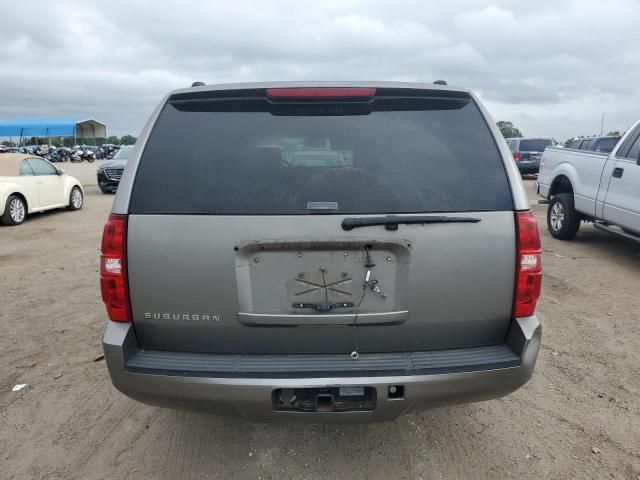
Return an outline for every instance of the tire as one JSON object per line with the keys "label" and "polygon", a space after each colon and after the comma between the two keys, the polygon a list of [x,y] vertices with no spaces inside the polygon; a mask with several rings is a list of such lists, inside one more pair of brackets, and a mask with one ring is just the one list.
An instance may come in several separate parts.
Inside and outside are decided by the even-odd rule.
{"label": "tire", "polygon": [[561,240],[570,240],[574,238],[578,231],[580,226],[581,218],[580,214],[575,210],[573,194],[562,193],[554,196],[549,203],[547,213],[547,222],[548,230],[554,238]]}
{"label": "tire", "polygon": [[109,194],[113,192],[111,190],[100,188],[102,189],[100,189],[103,194]]}
{"label": "tire", "polygon": [[15,195],[10,195],[7,199],[4,214],[0,218],[0,222],[6,225],[14,226],[22,223],[26,217],[27,213],[27,206],[23,199]]}
{"label": "tire", "polygon": [[78,186],[74,186],[70,193],[69,201],[69,205],[67,206],[67,210],[74,211],[80,210],[83,205],[84,199],[82,191]]}
{"label": "tire", "polygon": [[93,163],[95,162],[95,158],[93,157],[87,157],[87,162],[89,163]]}

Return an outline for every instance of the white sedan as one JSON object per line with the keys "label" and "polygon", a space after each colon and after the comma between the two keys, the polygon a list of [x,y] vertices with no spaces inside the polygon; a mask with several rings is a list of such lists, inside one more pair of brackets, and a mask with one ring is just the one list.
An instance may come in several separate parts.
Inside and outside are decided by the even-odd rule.
{"label": "white sedan", "polygon": [[28,214],[35,212],[65,207],[69,210],[78,210],[82,208],[84,195],[83,188],[78,180],[62,171],[46,160],[27,154],[1,153],[0,158],[0,222],[7,225],[17,225],[23,222]]}

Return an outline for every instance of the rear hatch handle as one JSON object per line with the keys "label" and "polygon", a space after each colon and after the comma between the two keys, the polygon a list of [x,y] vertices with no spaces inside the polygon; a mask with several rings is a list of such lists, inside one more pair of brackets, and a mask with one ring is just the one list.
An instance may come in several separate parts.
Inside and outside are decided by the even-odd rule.
{"label": "rear hatch handle", "polygon": [[372,226],[384,225],[387,230],[397,230],[399,224],[424,224],[461,223],[477,223],[481,221],[481,218],[465,217],[441,216],[430,215],[398,216],[390,215],[382,217],[350,217],[344,218],[341,224],[343,230],[348,231],[358,228]]}

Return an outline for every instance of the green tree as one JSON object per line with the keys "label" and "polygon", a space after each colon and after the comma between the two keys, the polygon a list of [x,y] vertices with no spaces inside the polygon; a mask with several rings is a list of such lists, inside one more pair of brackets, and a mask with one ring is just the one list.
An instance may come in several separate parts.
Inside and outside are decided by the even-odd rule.
{"label": "green tree", "polygon": [[498,121],[497,124],[498,129],[500,130],[504,138],[522,137],[523,135],[520,130],[515,127],[512,122],[508,121]]}
{"label": "green tree", "polygon": [[136,143],[137,138],[130,135],[125,135],[120,138],[121,145],[132,145]]}
{"label": "green tree", "polygon": [[621,132],[616,130],[617,131],[611,131],[607,133],[607,136],[620,136],[622,135]]}
{"label": "green tree", "polygon": [[118,145],[120,144],[120,139],[116,136],[109,136],[106,140],[106,142],[104,143]]}

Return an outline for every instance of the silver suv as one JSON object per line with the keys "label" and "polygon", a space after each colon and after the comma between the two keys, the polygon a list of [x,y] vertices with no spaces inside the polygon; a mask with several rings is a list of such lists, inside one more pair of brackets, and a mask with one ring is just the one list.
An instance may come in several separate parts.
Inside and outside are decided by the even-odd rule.
{"label": "silver suv", "polygon": [[441,85],[375,82],[321,83],[265,83],[201,86],[171,92],[154,112],[127,163],[102,240],[101,287],[109,318],[103,340],[109,371],[115,387],[132,398],[154,405],[239,415],[255,420],[388,421],[409,410],[497,398],[512,392],[530,379],[539,349],[541,328],[534,311],[541,284],[541,252],[538,230],[511,154],[490,116],[470,91]]}

